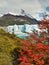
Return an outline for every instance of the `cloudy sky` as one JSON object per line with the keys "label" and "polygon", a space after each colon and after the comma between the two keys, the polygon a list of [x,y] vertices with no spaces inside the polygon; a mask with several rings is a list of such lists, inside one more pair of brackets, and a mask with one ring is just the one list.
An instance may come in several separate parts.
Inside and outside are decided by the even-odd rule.
{"label": "cloudy sky", "polygon": [[[45,11],[47,12],[49,13],[49,9],[48,8],[49,8],[49,4],[48,0],[0,0],[0,16],[9,12],[15,14],[20,14],[22,8],[23,9],[27,12],[25,13],[28,13],[34,17],[37,18],[39,18],[39,14]],[[46,11],[46,7],[47,7],[47,11]]]}

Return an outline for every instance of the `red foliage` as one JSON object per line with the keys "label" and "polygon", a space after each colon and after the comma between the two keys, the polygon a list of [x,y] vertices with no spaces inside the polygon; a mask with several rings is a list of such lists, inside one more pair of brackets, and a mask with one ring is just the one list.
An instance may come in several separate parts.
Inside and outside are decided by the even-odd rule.
{"label": "red foliage", "polygon": [[[49,65],[49,44],[46,44],[41,41],[43,41],[48,39],[47,36],[44,35],[47,33],[41,33],[41,35],[43,36],[39,37],[34,34],[31,34],[29,38],[26,40],[21,39],[21,43],[20,50],[17,51],[20,53],[20,57],[17,59],[15,60],[21,61],[19,65]],[[33,40],[37,41],[33,43],[34,42],[30,42]],[[45,24],[45,26],[48,25],[44,23],[44,24],[42,23],[43,26]],[[43,21],[42,20],[42,22],[43,22]],[[48,27],[47,26],[47,28],[48,28]]]}
{"label": "red foliage", "polygon": [[[40,43],[36,44],[37,43],[34,44],[30,43],[27,41],[26,41],[23,40],[22,46],[21,46],[19,51],[17,52],[20,52],[20,57],[16,60],[21,60],[22,62],[18,65],[32,65],[30,64],[39,65],[44,65],[47,58],[49,58],[49,45]],[[28,43],[26,44],[25,42],[26,42]],[[23,45],[23,43],[24,43],[24,44]],[[47,65],[48,65],[48,64],[47,63]]]}

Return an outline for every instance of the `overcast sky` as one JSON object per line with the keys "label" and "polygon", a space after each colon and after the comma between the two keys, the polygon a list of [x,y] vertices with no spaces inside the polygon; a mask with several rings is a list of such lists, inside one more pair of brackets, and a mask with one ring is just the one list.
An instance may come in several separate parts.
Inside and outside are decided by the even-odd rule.
{"label": "overcast sky", "polygon": [[40,18],[38,16],[39,12],[41,12],[45,11],[45,9],[48,5],[49,7],[49,0],[0,0],[0,15],[6,14],[6,13],[10,12],[16,14],[20,14],[21,9],[24,9],[26,12],[27,13],[31,14],[34,18],[36,15],[36,18]]}

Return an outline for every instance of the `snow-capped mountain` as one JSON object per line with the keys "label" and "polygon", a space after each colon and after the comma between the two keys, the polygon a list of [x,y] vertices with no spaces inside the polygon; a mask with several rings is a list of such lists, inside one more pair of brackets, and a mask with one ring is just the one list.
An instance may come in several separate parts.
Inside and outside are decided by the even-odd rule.
{"label": "snow-capped mountain", "polygon": [[[4,15],[0,17],[0,25],[3,26],[12,25],[16,24],[18,25],[31,24],[38,24],[40,22],[34,18],[29,17],[27,16],[19,15],[15,15],[8,13],[9,14],[4,14]],[[4,23],[5,23],[5,24],[4,25]]]}

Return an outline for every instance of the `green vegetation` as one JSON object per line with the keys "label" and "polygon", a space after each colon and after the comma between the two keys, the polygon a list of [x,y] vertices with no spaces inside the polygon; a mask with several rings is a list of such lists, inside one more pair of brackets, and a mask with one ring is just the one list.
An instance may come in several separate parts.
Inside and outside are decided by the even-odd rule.
{"label": "green vegetation", "polygon": [[17,49],[20,44],[21,43],[19,38],[14,35],[15,34],[12,35],[8,33],[7,33],[1,29],[0,30],[0,65],[13,65],[12,61],[13,59],[11,55],[11,51],[13,51],[16,47]]}

